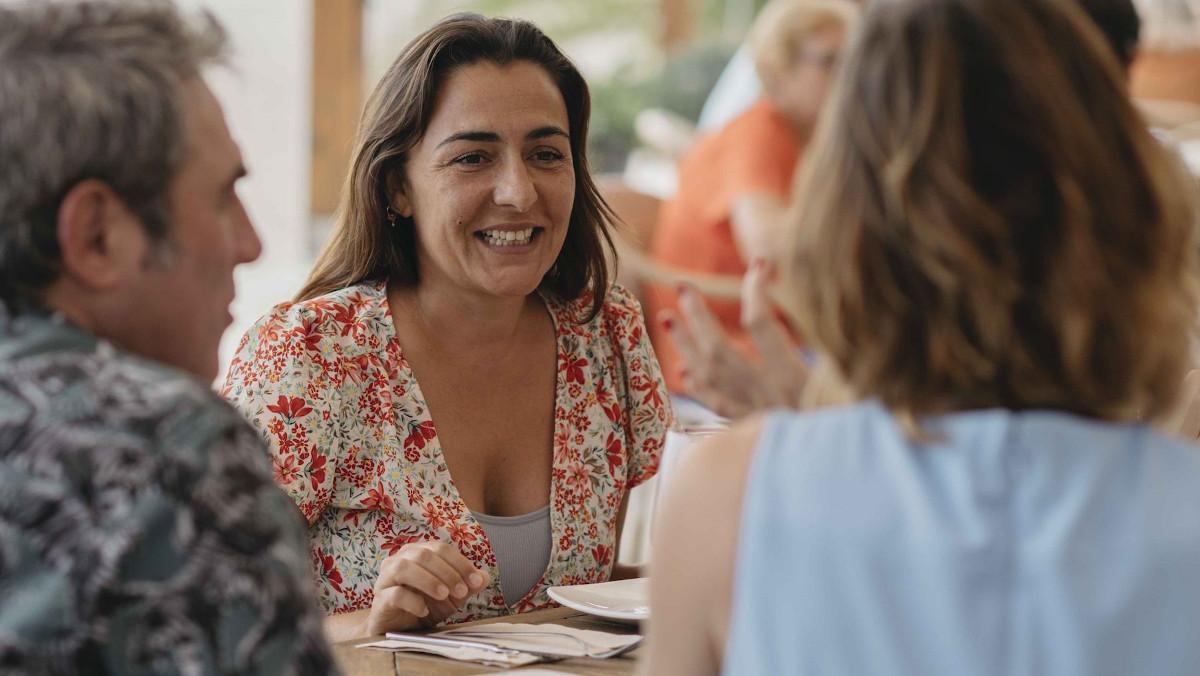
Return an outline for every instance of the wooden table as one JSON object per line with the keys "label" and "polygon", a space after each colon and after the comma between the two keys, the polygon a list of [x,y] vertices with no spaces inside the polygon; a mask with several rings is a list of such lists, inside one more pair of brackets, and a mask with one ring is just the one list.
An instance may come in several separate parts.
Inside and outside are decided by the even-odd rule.
{"label": "wooden table", "polygon": [[[539,668],[574,674],[605,676],[634,674],[643,646],[623,656],[602,660],[579,658],[550,663],[535,664],[520,668],[508,669],[452,660],[435,656],[401,652],[395,653],[355,647],[382,637],[376,637],[339,643],[333,646],[334,654],[344,676],[394,676],[398,675],[437,676],[455,676],[499,672],[519,672]],[[458,625],[466,627],[497,622],[529,623],[533,624],[554,623],[582,629],[594,629],[617,633],[634,633],[638,630],[631,625],[613,623],[566,608],[554,608],[517,615],[494,618]]]}

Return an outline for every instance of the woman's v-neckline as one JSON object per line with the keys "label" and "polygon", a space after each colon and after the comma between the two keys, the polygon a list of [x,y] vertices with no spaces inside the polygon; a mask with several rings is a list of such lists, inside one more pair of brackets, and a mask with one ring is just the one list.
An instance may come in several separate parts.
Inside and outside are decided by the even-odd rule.
{"label": "woman's v-neckline", "polygon": [[[385,333],[385,346],[392,345],[396,356],[398,373],[405,375],[410,384],[407,395],[420,405],[419,422],[428,423],[434,435],[428,441],[434,448],[428,452],[449,489],[451,497],[460,508],[459,519],[474,527],[483,538],[492,562],[492,584],[498,596],[502,598],[499,567],[492,544],[485,531],[461,496],[444,456],[437,426],[415,373],[404,354],[395,325],[385,282],[380,285]],[[536,294],[550,316],[554,332],[555,360],[555,392],[553,401],[550,486],[548,495],[551,524],[551,542],[549,562],[536,584],[514,605],[505,604],[510,612],[540,591],[558,556],[563,525],[562,516],[554,509],[559,491],[557,476],[563,474],[558,466],[563,455],[559,444],[560,412],[566,412],[569,407],[560,405],[560,399],[567,391],[562,360],[566,347],[559,316],[551,302],[539,290]],[[406,432],[396,428],[397,439],[403,439]]]}

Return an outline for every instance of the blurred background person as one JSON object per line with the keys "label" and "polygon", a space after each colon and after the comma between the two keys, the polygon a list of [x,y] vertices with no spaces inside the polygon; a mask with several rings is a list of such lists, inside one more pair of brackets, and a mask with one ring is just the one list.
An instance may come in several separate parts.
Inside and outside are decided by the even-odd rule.
{"label": "blurred background person", "polygon": [[[793,173],[814,126],[845,36],[852,26],[858,7],[847,0],[776,0],[763,8],[747,40],[763,86],[763,96],[718,132],[699,140],[679,165],[679,192],[663,205],[653,239],[653,255],[656,262],[679,270],[741,277],[752,260],[773,257],[773,240],[781,212],[789,197]],[[658,321],[650,322],[651,336],[671,392],[686,393],[675,350]],[[713,301],[712,311],[735,345],[745,349],[750,345],[739,324],[739,304],[735,301]],[[652,317],[677,305],[676,290],[660,284],[651,284],[646,295],[647,313]]]}
{"label": "blurred background person", "polygon": [[[689,397],[722,416],[733,418],[774,407],[803,407],[845,401],[846,394],[830,370],[818,365],[814,377],[787,337],[789,329],[773,312],[774,304],[770,294],[772,269],[770,265],[753,266],[743,279],[741,298],[741,328],[755,345],[754,355],[736,349],[736,336],[727,335],[697,290],[686,284],[680,286],[678,308],[664,312],[668,333],[682,365]],[[1126,73],[1139,55],[1141,21],[1132,0],[1078,0],[1081,7],[1100,30]],[[1200,374],[1188,375],[1185,395],[1175,413],[1163,421],[1163,428],[1193,438],[1200,433],[1200,395]],[[1160,138],[1175,147],[1169,135],[1160,134]],[[1194,408],[1196,413],[1188,416],[1187,412]]]}
{"label": "blurred background person", "polygon": [[1187,103],[1200,106],[1200,0],[1135,0],[1145,28],[1141,47],[1133,72],[1133,92],[1138,98],[1153,101]]}
{"label": "blurred background person", "polygon": [[583,77],[550,39],[530,22],[460,14],[443,19],[408,44],[377,86],[365,111],[337,232],[294,302],[279,304],[246,333],[223,391],[261,430],[272,449],[277,477],[309,521],[315,579],[333,637],[343,639],[430,624],[510,614],[549,606],[547,587],[636,576],[637,568],[617,565],[617,550],[629,491],[655,474],[671,411],[637,301],[609,279],[609,213],[588,172],[585,148],[591,100]]}
{"label": "blurred background person", "polygon": [[1078,6],[1053,0],[897,0],[873,4],[852,48],[803,171],[796,210],[788,216],[780,266],[784,301],[804,332],[861,403],[806,413],[781,413],[749,420],[727,436],[696,448],[669,488],[653,556],[649,673],[1002,674],[1194,674],[1200,670],[1200,454],[1138,422],[1169,410],[1179,386],[1197,321],[1197,209],[1190,181],[1151,134],[1128,98],[1119,62]]}

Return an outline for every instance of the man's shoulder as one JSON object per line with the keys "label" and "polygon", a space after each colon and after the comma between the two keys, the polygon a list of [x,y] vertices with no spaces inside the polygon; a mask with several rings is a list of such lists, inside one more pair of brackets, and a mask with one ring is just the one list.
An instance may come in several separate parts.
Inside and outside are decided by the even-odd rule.
{"label": "man's shoulder", "polygon": [[[27,452],[13,446],[18,437],[42,453],[59,453],[76,451],[103,452],[120,438],[119,446],[151,452],[167,447],[190,449],[202,447],[244,424],[239,414],[194,376],[124,351],[102,340],[67,340],[52,337],[39,346],[27,347],[0,365],[0,427],[0,460],[16,452]],[[59,442],[35,444],[34,440],[57,436]]]}
{"label": "man's shoulder", "polygon": [[[269,460],[258,434],[204,384],[183,373],[119,350],[100,341],[51,340],[0,364],[0,529],[13,544],[14,561],[0,573],[0,661],[36,673],[79,673],[90,656],[104,655],[132,671],[153,663],[195,672],[207,661],[228,672],[259,673],[332,669],[320,632],[320,615],[309,588],[304,526],[287,497],[273,485]],[[58,651],[50,657],[29,648],[52,643]]]}

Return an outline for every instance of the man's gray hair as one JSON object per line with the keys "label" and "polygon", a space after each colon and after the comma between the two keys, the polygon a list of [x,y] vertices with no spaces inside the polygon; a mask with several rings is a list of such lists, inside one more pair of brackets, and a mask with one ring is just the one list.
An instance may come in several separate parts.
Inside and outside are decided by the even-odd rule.
{"label": "man's gray hair", "polygon": [[185,18],[169,0],[28,0],[17,3],[0,3],[0,301],[15,306],[37,303],[42,291],[60,275],[61,255],[56,234],[57,213],[67,191],[85,179],[104,181],[143,222],[153,241],[164,240],[169,226],[168,189],[186,154],[181,86],[225,54],[226,34],[210,13]]}

